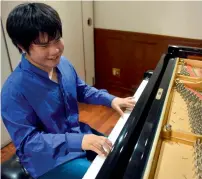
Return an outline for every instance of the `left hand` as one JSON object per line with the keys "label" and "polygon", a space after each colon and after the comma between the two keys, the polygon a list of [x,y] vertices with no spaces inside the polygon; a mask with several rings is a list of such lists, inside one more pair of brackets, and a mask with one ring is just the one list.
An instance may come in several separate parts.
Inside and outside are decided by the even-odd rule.
{"label": "left hand", "polygon": [[134,108],[135,104],[134,98],[133,97],[121,98],[117,97],[112,100],[112,105],[111,103],[112,108],[118,112],[122,117],[124,113],[121,108],[127,108],[132,110]]}

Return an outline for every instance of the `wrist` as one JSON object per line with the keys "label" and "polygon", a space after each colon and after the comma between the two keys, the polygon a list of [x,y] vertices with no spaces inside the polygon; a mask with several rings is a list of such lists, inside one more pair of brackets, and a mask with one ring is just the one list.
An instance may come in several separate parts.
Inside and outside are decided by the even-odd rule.
{"label": "wrist", "polygon": [[90,146],[90,137],[94,135],[95,134],[85,134],[83,137],[83,138],[81,146],[82,150],[89,150]]}

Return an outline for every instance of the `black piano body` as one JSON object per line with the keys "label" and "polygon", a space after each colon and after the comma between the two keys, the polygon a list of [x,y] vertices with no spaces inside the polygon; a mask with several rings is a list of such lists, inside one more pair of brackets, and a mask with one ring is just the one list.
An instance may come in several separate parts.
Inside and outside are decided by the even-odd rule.
{"label": "black piano body", "polygon": [[[154,174],[151,174],[152,167],[156,166],[153,157],[151,160],[151,155],[154,155],[155,151],[152,147],[157,136],[159,123],[163,111],[165,106],[166,99],[168,98],[167,94],[170,89],[170,84],[176,69],[177,58],[187,58],[190,56],[198,56],[202,57],[202,49],[198,48],[187,47],[179,46],[175,46],[169,45],[167,53],[163,54],[154,71],[146,73],[145,76],[151,77],[148,83],[126,123],[116,141],[111,152],[106,159],[95,179],[131,179],[150,178],[154,178]],[[158,145],[157,148],[161,148]]]}

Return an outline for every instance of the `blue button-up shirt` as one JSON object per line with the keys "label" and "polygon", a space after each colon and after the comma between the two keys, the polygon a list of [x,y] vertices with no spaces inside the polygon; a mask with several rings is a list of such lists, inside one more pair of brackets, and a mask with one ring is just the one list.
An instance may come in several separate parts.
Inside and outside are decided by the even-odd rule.
{"label": "blue button-up shirt", "polygon": [[106,90],[98,90],[85,84],[78,76],[74,68],[69,61],[62,56],[56,69],[58,77],[58,83],[55,82],[49,79],[48,73],[34,66],[26,59],[23,53],[21,61],[17,67],[4,84],[1,94],[2,101],[1,112],[3,121],[11,137],[16,148],[16,153],[20,159],[20,161],[32,177],[36,178],[56,167],[64,162],[87,155],[82,149],[81,146],[84,134],[91,133],[90,127],[88,125],[80,123],[78,117],[78,102],[91,103],[89,104],[104,105],[110,107],[114,96],[109,94]]}

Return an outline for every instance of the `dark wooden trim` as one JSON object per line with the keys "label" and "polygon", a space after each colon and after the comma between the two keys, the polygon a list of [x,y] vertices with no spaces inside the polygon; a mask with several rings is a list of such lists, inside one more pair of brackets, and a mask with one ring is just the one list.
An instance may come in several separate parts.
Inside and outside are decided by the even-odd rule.
{"label": "dark wooden trim", "polygon": [[94,31],[95,35],[100,35],[100,31],[102,34],[102,35],[110,37],[116,37],[120,38],[120,36],[125,37],[129,35],[131,36],[131,35],[138,39],[142,40],[142,38],[148,38],[148,41],[152,42],[155,41],[160,41],[164,40],[171,41],[178,41],[178,42],[188,44],[186,43],[192,44],[197,46],[190,46],[193,47],[202,47],[202,39],[197,39],[187,38],[171,36],[166,35],[152,34],[137,32],[126,31],[116,30],[107,29],[95,28]]}
{"label": "dark wooden trim", "polygon": [[[141,33],[124,31],[103,29],[95,28],[94,32],[95,40],[95,77],[96,87],[109,89],[112,88],[116,88],[128,91],[135,91],[139,85],[143,78],[145,71],[149,70],[153,70],[156,66],[162,54],[166,53],[169,45],[177,45],[194,47],[198,47],[202,48],[202,40],[186,38],[176,37],[161,35]],[[112,68],[119,68],[121,73],[120,77],[116,77],[112,75]]]}

